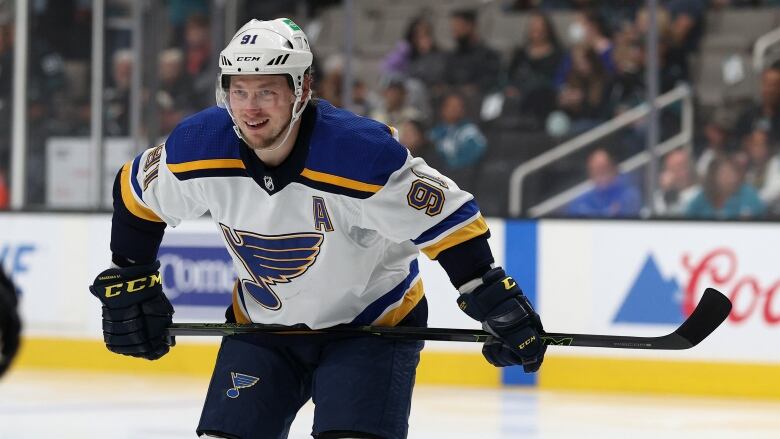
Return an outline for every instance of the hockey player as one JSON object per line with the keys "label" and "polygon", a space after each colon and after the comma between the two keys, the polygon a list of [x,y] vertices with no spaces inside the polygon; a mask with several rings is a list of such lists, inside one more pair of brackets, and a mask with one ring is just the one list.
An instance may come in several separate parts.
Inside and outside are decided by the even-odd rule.
{"label": "hockey player", "polygon": [[0,377],[4,374],[10,365],[16,353],[19,346],[19,338],[21,326],[17,308],[16,290],[13,284],[6,276],[0,267]]}
{"label": "hockey player", "polygon": [[[154,360],[166,354],[175,341],[165,335],[174,310],[163,292],[156,256],[166,225],[176,226],[182,221],[209,212],[234,262],[237,277],[232,303],[226,314],[229,322],[304,325],[314,329],[342,325],[426,326],[427,307],[416,261],[420,251],[439,261],[460,293],[457,301],[461,309],[496,336],[482,348],[487,361],[497,366],[522,365],[527,373],[538,370],[546,350],[539,337],[542,323],[515,281],[495,265],[487,240],[489,231],[472,196],[400,146],[395,129],[331,106],[324,100],[311,99],[311,53],[305,33],[289,18],[269,21],[252,20],[241,28],[220,55],[216,93],[217,105],[180,122],[164,144],[145,151],[121,169],[115,183],[111,245],[113,267],[99,274],[89,290],[103,302],[103,331],[109,351]],[[422,343],[362,337],[323,340],[277,337],[275,341],[246,335],[223,338],[197,431],[201,437],[236,438],[285,438],[298,409],[311,397],[315,405],[314,438],[404,438],[407,434],[413,383]]]}

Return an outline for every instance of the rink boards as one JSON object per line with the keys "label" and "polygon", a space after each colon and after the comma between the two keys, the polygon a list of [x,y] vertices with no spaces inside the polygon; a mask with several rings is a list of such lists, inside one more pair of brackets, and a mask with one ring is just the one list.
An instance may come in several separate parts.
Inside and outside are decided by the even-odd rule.
{"label": "rink boards", "polygon": [[[548,331],[653,336],[671,332],[680,324],[706,287],[716,287],[734,300],[734,310],[724,325],[695,349],[677,352],[551,347],[539,375],[526,375],[515,369],[495,369],[484,362],[475,343],[428,343],[418,371],[418,382],[486,386],[522,384],[544,388],[743,396],[780,398],[780,247],[780,225],[765,223],[702,223],[645,221],[515,221],[491,220],[491,245],[497,257],[536,304]],[[218,339],[180,339],[170,354],[156,363],[125,358],[108,353],[101,343],[99,303],[85,288],[109,262],[110,217],[106,215],[62,214],[4,214],[0,214],[0,258],[21,288],[26,341],[16,368],[56,368],[206,375],[211,371]],[[229,258],[212,223],[205,218],[168,231],[160,251],[166,292],[176,306],[176,321],[220,321],[233,281]],[[430,327],[479,327],[456,308],[456,294],[440,267],[422,256],[419,264],[430,306]]]}

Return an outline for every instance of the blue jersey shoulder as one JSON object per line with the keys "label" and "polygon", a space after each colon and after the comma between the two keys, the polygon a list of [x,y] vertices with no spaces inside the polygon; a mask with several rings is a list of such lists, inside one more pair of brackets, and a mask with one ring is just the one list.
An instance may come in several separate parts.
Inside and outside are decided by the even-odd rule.
{"label": "blue jersey shoulder", "polygon": [[233,128],[233,122],[228,113],[224,108],[214,106],[188,117],[181,121],[171,133],[165,143],[167,164],[178,164],[202,160],[227,159],[240,159],[239,140]]}
{"label": "blue jersey shoulder", "polygon": [[358,116],[345,110],[337,108],[326,101],[320,100],[317,105],[317,116],[311,136],[309,155],[306,164],[306,169],[372,185],[384,185],[392,174],[404,165],[409,151],[394,139],[388,126],[374,120]]}

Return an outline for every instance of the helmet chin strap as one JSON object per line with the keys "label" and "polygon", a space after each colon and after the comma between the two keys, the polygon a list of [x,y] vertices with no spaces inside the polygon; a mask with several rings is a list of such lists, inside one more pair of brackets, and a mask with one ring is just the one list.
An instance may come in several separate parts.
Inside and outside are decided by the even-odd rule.
{"label": "helmet chin strap", "polygon": [[[291,119],[285,134],[281,141],[274,146],[267,148],[258,149],[257,152],[272,152],[280,148],[287,140],[295,124],[302,114],[311,97],[311,89],[302,104],[298,107],[302,93],[302,89],[300,92],[296,92],[296,100],[291,112]],[[237,135],[248,144],[247,139],[244,138],[237,125],[234,125],[234,129]]]}

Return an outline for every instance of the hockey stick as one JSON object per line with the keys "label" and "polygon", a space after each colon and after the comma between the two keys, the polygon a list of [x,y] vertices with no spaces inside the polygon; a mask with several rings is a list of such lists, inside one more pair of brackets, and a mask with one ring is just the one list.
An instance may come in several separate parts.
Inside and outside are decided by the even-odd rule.
{"label": "hockey stick", "polygon": [[[673,332],[665,336],[651,337],[557,333],[547,332],[541,335],[545,345],[601,347],[608,348],[677,350],[690,348],[698,344],[718,327],[729,315],[732,305],[728,298],[714,288],[707,288],[698,304],[690,316]],[[358,327],[336,327],[314,330],[304,327],[257,324],[241,324],[175,323],[170,326],[168,332],[169,336],[225,336],[241,334],[300,335],[322,335],[365,336],[369,335],[408,340],[429,340],[471,342],[485,342],[491,335],[483,330],[439,328],[362,326]]]}

